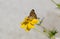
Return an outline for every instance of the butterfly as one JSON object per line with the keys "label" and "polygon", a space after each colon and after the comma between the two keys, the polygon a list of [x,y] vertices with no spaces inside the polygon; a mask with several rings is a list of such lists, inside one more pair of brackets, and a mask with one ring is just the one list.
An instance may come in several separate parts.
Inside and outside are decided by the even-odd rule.
{"label": "butterfly", "polygon": [[37,19],[37,16],[34,9],[32,9],[28,17],[29,18],[33,19],[33,18]]}

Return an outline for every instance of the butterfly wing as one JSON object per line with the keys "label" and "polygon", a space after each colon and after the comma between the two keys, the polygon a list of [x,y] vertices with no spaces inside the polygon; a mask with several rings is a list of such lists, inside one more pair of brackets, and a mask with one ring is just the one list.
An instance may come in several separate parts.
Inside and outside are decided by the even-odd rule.
{"label": "butterfly wing", "polygon": [[34,9],[32,9],[28,17],[30,18],[34,18],[37,19],[37,16]]}

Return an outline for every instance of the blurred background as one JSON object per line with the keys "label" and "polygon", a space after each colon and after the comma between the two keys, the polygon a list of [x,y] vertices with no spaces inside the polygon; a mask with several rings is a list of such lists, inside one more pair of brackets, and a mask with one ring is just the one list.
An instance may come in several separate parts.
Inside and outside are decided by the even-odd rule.
{"label": "blurred background", "polygon": [[[38,17],[43,18],[41,17],[45,17],[44,21],[43,22],[44,26],[48,29],[51,29],[55,27],[58,31],[58,35],[57,33],[56,38],[59,38],[60,39],[60,9],[57,9],[55,4],[50,1],[52,0],[0,0],[0,39],[48,39],[48,37],[43,34],[40,33],[32,29],[29,33],[28,31],[28,33],[24,31],[24,30],[20,28],[20,26],[21,20],[22,22],[26,15],[27,16],[28,16],[31,10],[31,9],[35,9],[35,11]],[[58,3],[60,3],[60,0],[54,0]],[[40,28],[40,30],[41,30],[41,29]]]}

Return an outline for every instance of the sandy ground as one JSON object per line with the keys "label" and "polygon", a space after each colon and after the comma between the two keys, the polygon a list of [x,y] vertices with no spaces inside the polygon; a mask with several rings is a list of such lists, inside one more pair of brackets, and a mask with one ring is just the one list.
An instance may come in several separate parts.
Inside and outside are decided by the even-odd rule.
{"label": "sandy ground", "polygon": [[[28,33],[24,31],[24,30],[19,27],[20,26],[20,22],[24,19],[25,16],[28,16],[31,9],[35,9],[35,11],[37,15],[37,16],[43,18],[41,17],[45,17],[44,23],[43,21],[45,27],[49,29],[52,29],[54,27],[59,31],[57,35],[56,36],[58,39],[60,36],[60,10],[56,9],[55,6],[51,1],[52,0],[0,0],[0,39],[48,39],[45,35],[38,32],[32,29],[29,33],[28,31]],[[55,0],[58,2],[60,2],[60,0]]]}

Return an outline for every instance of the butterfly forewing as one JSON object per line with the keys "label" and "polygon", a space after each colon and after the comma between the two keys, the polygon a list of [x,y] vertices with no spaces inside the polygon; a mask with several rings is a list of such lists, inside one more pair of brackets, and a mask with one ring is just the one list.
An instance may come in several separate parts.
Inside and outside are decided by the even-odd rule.
{"label": "butterfly forewing", "polygon": [[34,9],[32,9],[28,17],[30,18],[34,18],[37,19],[37,16]]}

